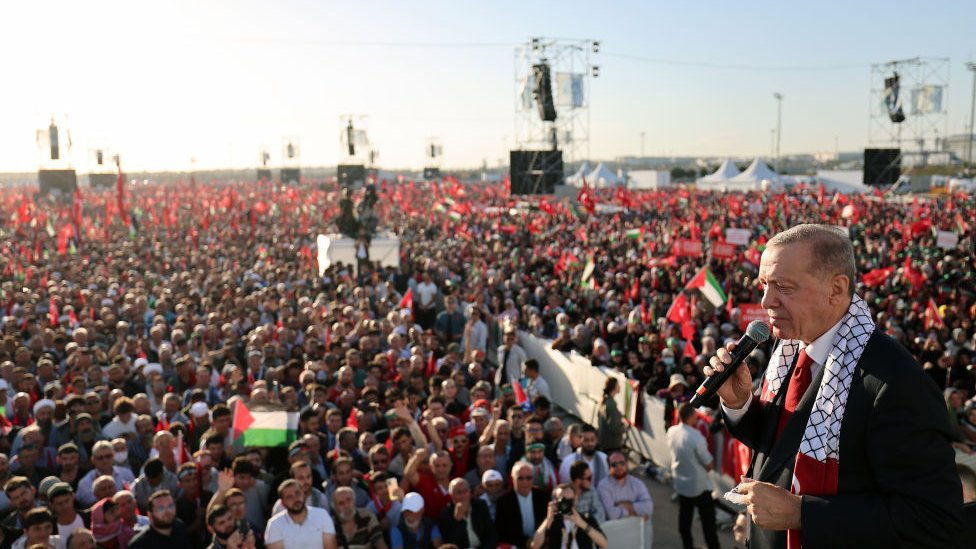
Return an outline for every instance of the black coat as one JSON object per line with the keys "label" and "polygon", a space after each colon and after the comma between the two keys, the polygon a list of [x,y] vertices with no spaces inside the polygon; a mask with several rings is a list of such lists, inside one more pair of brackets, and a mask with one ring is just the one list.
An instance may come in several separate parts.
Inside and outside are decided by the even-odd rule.
{"label": "black coat", "polygon": [[[522,517],[515,490],[511,490],[497,500],[495,524],[499,543],[507,543],[523,547],[527,546],[531,538],[524,535],[522,528]],[[533,531],[545,520],[549,499],[541,490],[533,487],[532,496],[534,519]]]}
{"label": "black coat", "polygon": [[[853,376],[840,433],[838,481],[838,493],[830,496],[803,496],[801,538],[804,549],[828,548],[957,547],[963,522],[961,487],[956,471],[946,411],[939,390],[906,349],[876,329],[867,343]],[[773,403],[762,403],[755,396],[745,416],[729,428],[734,436],[755,451],[749,477],[790,489],[796,456],[825,368],[821,368],[778,439],[774,438],[780,411],[787,389],[785,382]],[[786,531],[765,531],[753,525],[750,537],[752,548],[786,548]]]}
{"label": "black coat", "polygon": [[[497,545],[497,534],[487,504],[479,498],[471,498],[471,516],[473,529],[480,541],[480,549],[495,549]],[[438,521],[438,525],[444,543],[451,543],[464,548],[471,547],[468,537],[466,521],[459,521],[454,518],[455,505],[452,501],[441,513]]]}
{"label": "black coat", "polygon": [[[564,522],[561,518],[557,518],[547,530],[544,546],[550,549],[562,549],[561,545],[565,526]],[[573,535],[579,549],[590,549],[594,546],[589,534],[578,528],[576,528]],[[591,529],[596,530],[603,533],[599,527],[597,522],[591,515],[581,515]]]}

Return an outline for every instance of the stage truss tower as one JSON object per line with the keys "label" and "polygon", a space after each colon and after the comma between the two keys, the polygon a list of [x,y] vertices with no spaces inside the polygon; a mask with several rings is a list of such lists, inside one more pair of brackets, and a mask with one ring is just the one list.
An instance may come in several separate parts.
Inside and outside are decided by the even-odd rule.
{"label": "stage truss tower", "polygon": [[[916,58],[879,63],[871,65],[871,83],[869,111],[869,143],[876,146],[892,146],[909,151],[928,152],[941,150],[941,140],[947,136],[948,126],[948,101],[950,66],[950,58],[916,57]],[[886,103],[886,97],[890,96],[890,81],[897,73],[898,79],[898,100],[896,105]],[[905,119],[901,122],[893,122],[892,117],[893,108],[900,108]]]}

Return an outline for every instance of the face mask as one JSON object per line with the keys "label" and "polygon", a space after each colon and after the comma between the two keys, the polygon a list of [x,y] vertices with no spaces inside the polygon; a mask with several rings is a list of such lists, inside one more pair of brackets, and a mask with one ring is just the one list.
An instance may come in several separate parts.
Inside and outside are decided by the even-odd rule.
{"label": "face mask", "polygon": [[662,362],[667,365],[670,366],[674,364],[674,359],[670,357],[666,357],[662,359]]}
{"label": "face mask", "polygon": [[127,458],[127,451],[116,451],[114,455],[114,460],[116,464],[122,464],[126,462]]}

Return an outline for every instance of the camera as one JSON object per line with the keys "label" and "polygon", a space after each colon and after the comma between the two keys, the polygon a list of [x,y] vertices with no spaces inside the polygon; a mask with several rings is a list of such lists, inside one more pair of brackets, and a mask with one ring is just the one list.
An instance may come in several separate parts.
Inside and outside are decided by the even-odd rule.
{"label": "camera", "polygon": [[568,515],[572,514],[574,507],[574,500],[569,498],[560,498],[557,503],[557,512],[561,515]]}

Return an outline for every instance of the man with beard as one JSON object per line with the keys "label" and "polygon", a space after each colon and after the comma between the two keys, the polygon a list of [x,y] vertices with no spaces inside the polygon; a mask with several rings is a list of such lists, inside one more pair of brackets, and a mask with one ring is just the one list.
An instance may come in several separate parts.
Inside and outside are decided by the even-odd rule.
{"label": "man with beard", "polygon": [[[314,481],[311,466],[305,461],[296,461],[291,464],[290,469],[290,476],[298,482],[302,489],[306,504],[311,507],[327,509],[327,504],[325,495],[313,485]],[[284,510],[283,504],[279,498],[274,504],[272,510],[272,516]]]}
{"label": "man with beard", "polygon": [[27,513],[36,507],[35,491],[27,477],[16,476],[9,479],[4,487],[4,491],[10,502],[12,510],[0,523],[3,535],[3,541],[0,546],[6,549],[10,547],[12,542],[18,538],[24,531],[24,526]]}
{"label": "man with beard", "polygon": [[525,457],[518,462],[531,464],[533,471],[533,485],[544,492],[548,496],[552,493],[553,489],[558,485],[555,468],[544,455],[545,451],[545,447],[540,441],[527,445]]}
{"label": "man with beard", "polygon": [[560,467],[559,476],[561,482],[569,484],[572,480],[570,474],[570,467],[577,461],[584,461],[589,465],[594,477],[593,485],[596,486],[610,474],[606,454],[597,449],[598,436],[595,428],[587,424],[582,425],[581,446],[563,460]]}
{"label": "man with beard", "polygon": [[213,541],[207,549],[255,549],[255,535],[248,527],[246,534],[242,536],[229,508],[223,505],[218,505],[210,509],[207,515],[208,530],[213,534]]}
{"label": "man with beard", "polygon": [[69,442],[62,445],[58,448],[57,460],[59,468],[59,478],[64,482],[70,485],[74,491],[76,490],[80,480],[85,472],[80,468],[80,454],[77,445],[72,442]]}
{"label": "man with beard", "polygon": [[414,491],[404,495],[400,522],[391,530],[391,549],[404,549],[408,548],[423,549],[432,549],[441,545],[441,534],[438,527],[434,521],[426,516],[424,510],[425,503],[423,497]]}
{"label": "man with beard", "polygon": [[298,481],[289,478],[279,486],[278,493],[285,510],[275,515],[268,521],[265,536],[267,549],[303,549],[311,547],[321,547],[325,549],[337,549],[336,531],[332,520],[327,511],[306,505],[304,496]]}
{"label": "man with beard", "polygon": [[609,520],[623,519],[629,517],[640,517],[644,520],[645,534],[644,539],[646,548],[652,547],[652,527],[651,518],[653,511],[653,504],[645,483],[629,475],[627,460],[621,452],[614,452],[608,460],[611,472],[611,476],[602,480],[596,487]]}
{"label": "man with beard", "polygon": [[191,542],[184,524],[176,518],[176,504],[171,493],[166,489],[153,494],[149,501],[150,527],[140,532],[134,536],[128,545],[129,549],[167,549],[191,547]]}
{"label": "man with beard", "polygon": [[492,520],[496,520],[497,502],[505,492],[505,486],[504,479],[498,471],[494,469],[488,469],[482,475],[480,481],[484,490],[480,498],[488,507]]}
{"label": "man with beard", "polygon": [[337,542],[342,548],[357,549],[387,549],[387,545],[383,538],[383,533],[375,515],[368,511],[357,509],[355,505],[355,497],[351,489],[347,487],[339,487],[333,495],[333,517],[336,527]]}
{"label": "man with beard", "polygon": [[138,416],[135,424],[136,432],[136,436],[130,439],[127,444],[127,450],[130,464],[135,471],[141,470],[146,461],[151,453],[155,431],[151,416],[143,414]]}
{"label": "man with beard", "polygon": [[449,485],[452,502],[441,512],[438,523],[445,543],[452,543],[460,547],[470,548],[493,549],[497,546],[497,542],[494,523],[487,506],[483,500],[471,498],[471,490],[468,484],[464,479],[456,478]]}

